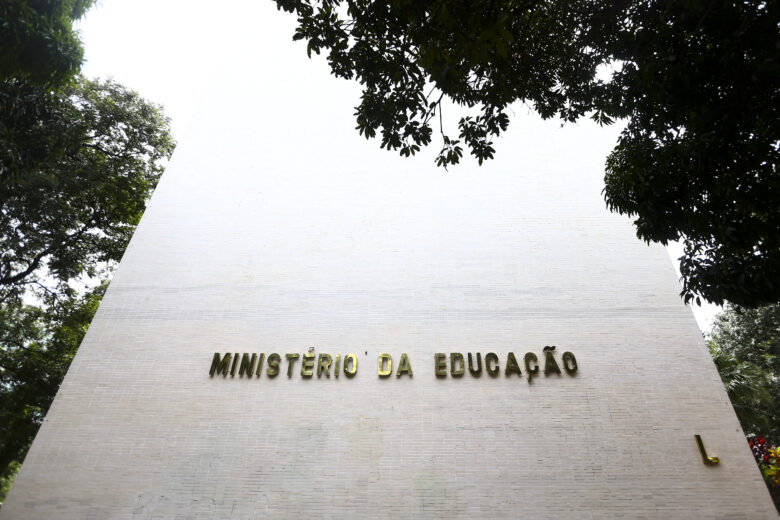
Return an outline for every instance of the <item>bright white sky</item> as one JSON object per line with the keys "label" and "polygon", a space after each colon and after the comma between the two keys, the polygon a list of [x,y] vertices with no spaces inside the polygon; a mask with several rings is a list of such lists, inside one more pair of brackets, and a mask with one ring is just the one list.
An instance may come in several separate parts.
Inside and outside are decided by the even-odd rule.
{"label": "bright white sky", "polygon": [[[354,84],[327,78],[328,70],[323,58],[307,61],[304,44],[291,42],[295,19],[290,14],[277,12],[273,0],[226,0],[218,3],[195,0],[185,2],[170,0],[103,0],[78,25],[82,33],[86,54],[86,63],[82,73],[89,77],[112,77],[150,100],[163,105],[171,118],[174,136],[181,141],[194,118],[201,103],[219,103],[219,82],[229,80],[231,67],[256,67],[267,75],[269,81],[278,81],[303,67],[323,77],[312,89],[331,89],[334,99],[353,93],[353,105],[357,104],[359,91]],[[252,62],[252,53],[246,52],[241,43],[246,33],[271,33],[281,49],[293,51],[295,57],[267,63],[258,55],[256,64]],[[693,310],[701,330],[709,331],[714,314],[720,309],[715,306],[706,304],[700,308],[694,305]],[[615,138],[615,128],[608,128],[593,138],[612,143]],[[282,113],[291,108],[269,102],[267,110]],[[674,246],[668,249],[672,260],[681,255],[682,247]],[[268,101],[259,96],[250,102]],[[523,124],[538,124],[527,120]]]}

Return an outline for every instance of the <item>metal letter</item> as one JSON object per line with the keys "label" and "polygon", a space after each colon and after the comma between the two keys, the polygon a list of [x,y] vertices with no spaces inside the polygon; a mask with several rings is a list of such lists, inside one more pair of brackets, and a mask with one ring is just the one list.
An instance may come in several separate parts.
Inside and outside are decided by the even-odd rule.
{"label": "metal letter", "polygon": [[[461,377],[464,373],[464,359],[461,353],[450,353],[450,370],[452,377]],[[455,366],[458,365],[458,368]]]}
{"label": "metal letter", "polygon": [[437,377],[446,377],[447,374],[446,369],[446,354],[442,353],[437,353],[434,355],[435,361],[435,373]]}
{"label": "metal letter", "polygon": [[408,357],[406,353],[402,353],[402,354],[397,373],[397,377],[400,378],[402,374],[407,373],[411,378],[413,375],[412,369]]}
{"label": "metal letter", "polygon": [[[386,377],[390,375],[392,370],[392,357],[387,353],[380,353],[378,359],[378,372],[377,372],[380,377]],[[387,367],[385,370],[385,362]]]}
{"label": "metal letter", "polygon": [[513,352],[508,352],[507,363],[505,370],[505,375],[508,377],[511,373],[515,373],[519,376],[522,376],[520,368],[518,364],[515,356]]}
{"label": "metal letter", "polygon": [[329,379],[330,375],[330,366],[332,362],[332,357],[328,354],[319,354],[317,368],[317,375],[319,379],[324,369],[325,374]]}
{"label": "metal letter", "polygon": [[[532,352],[528,352],[524,358],[525,366],[528,373],[528,383],[532,382],[532,377],[537,375],[539,371],[538,363],[538,359],[536,355]],[[531,362],[535,363],[534,364],[533,368],[531,368]]]}
{"label": "metal letter", "polygon": [[279,367],[281,359],[280,355],[276,353],[273,353],[268,356],[268,367],[266,373],[269,377],[273,378],[279,374]]}
{"label": "metal letter", "polygon": [[256,377],[260,377],[264,360],[265,354],[261,352],[258,359],[258,363],[256,373]]}
{"label": "metal letter", "polygon": [[553,356],[553,352],[557,346],[546,346],[542,349],[545,353],[545,360],[544,375],[547,376],[551,373],[562,374],[559,367]]}
{"label": "metal letter", "polygon": [[220,361],[220,354],[215,352],[209,374],[212,378],[215,373],[221,373],[225,378],[227,375],[231,357],[231,353],[226,353],[224,357]]}
{"label": "metal letter", "polygon": [[334,367],[334,374],[337,379],[339,377],[340,365],[340,354],[337,354],[335,358]]}
{"label": "metal letter", "polygon": [[468,363],[469,371],[472,376],[478,377],[481,375],[482,369],[481,353],[476,353],[477,366],[476,371],[473,367],[472,360],[472,353],[467,354],[468,359]]}
{"label": "metal letter", "polygon": [[[343,368],[345,376],[351,378],[356,374],[358,363],[356,355],[351,353],[345,356],[344,359]],[[350,360],[351,362],[351,368],[350,365]]]}
{"label": "metal letter", "polygon": [[288,378],[292,376],[293,367],[295,362],[300,356],[298,353],[287,353],[285,356],[288,361],[288,368],[287,372]]}
{"label": "metal letter", "polygon": [[312,377],[313,373],[315,354],[312,352],[308,352],[303,354],[302,364],[301,369],[301,376],[307,378]]}
{"label": "metal letter", "polygon": [[569,352],[565,352],[562,356],[562,358],[564,369],[567,373],[567,374],[572,375],[577,372],[577,364],[576,359],[573,353]]}
{"label": "metal letter", "polygon": [[237,362],[239,358],[239,354],[235,352],[233,359],[230,375],[232,376],[230,377],[234,377],[237,365]]}
{"label": "metal letter", "polygon": [[245,372],[247,376],[251,378],[253,374],[256,358],[256,354],[253,353],[251,356],[251,361],[248,353],[244,353],[240,364],[239,371],[239,376],[242,378]]}
{"label": "metal letter", "polygon": [[[499,360],[497,354],[490,352],[485,357],[485,368],[487,373],[492,377],[498,377],[500,368],[499,365]],[[495,367],[491,367],[491,362],[495,363]]]}
{"label": "metal letter", "polygon": [[704,464],[709,465],[717,465],[720,461],[718,457],[712,457],[708,456],[705,450],[703,443],[699,434],[695,434],[695,439],[702,457]]}

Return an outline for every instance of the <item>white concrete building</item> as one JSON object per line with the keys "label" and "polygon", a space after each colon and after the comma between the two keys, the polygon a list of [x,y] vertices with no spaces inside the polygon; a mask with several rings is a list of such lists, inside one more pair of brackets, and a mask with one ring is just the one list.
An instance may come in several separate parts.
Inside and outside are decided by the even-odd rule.
{"label": "white concrete building", "polygon": [[[449,172],[435,168],[430,157],[402,160],[357,137],[351,115],[355,89],[343,83],[345,93],[327,98],[318,86],[331,81],[320,64],[307,64],[303,47],[288,45],[289,24],[277,33],[255,34],[235,62],[253,58],[267,72],[289,66],[289,73],[265,78],[239,66],[219,74],[226,78],[176,151],[3,508],[0,519],[323,518],[776,518],[776,513],[691,312],[679,299],[679,284],[664,249],[637,241],[630,220],[607,212],[601,195],[603,162],[617,135],[586,124],[565,127],[536,121],[520,109],[493,162],[481,168],[468,163]],[[312,347],[314,354],[357,355],[355,377],[317,375],[301,377],[302,356],[288,378],[286,353],[306,354]],[[435,353],[480,354],[483,364],[491,351],[499,357],[500,375],[435,377]],[[214,353],[265,354],[261,377],[209,376]],[[546,345],[553,345],[561,374],[543,375]],[[393,356],[393,374],[385,379],[376,373],[379,353]],[[266,371],[270,353],[281,355],[281,374],[271,379]],[[525,353],[536,353],[541,371],[529,381]],[[697,433],[718,465],[705,465],[694,438]],[[394,375],[403,353],[407,353],[414,375]],[[577,372],[563,371],[565,350],[576,355]],[[521,374],[505,374],[509,352],[516,356]]]}

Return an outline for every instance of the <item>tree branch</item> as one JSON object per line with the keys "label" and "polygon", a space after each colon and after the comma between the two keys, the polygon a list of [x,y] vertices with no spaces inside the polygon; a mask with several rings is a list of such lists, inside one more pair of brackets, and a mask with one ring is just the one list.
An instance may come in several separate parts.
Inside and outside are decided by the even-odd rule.
{"label": "tree branch", "polygon": [[26,277],[39,268],[42,259],[55,251],[59,248],[66,247],[70,245],[86,233],[95,222],[91,220],[86,223],[82,229],[69,237],[60,244],[53,245],[45,249],[35,256],[32,261],[25,270],[18,273],[0,278],[0,286],[5,285],[11,285]]}
{"label": "tree branch", "polygon": [[0,278],[0,285],[11,285],[26,277],[40,267],[40,263],[43,258],[52,252],[53,248],[54,247],[46,249],[34,257],[33,261],[28,266],[25,270],[12,275]]}

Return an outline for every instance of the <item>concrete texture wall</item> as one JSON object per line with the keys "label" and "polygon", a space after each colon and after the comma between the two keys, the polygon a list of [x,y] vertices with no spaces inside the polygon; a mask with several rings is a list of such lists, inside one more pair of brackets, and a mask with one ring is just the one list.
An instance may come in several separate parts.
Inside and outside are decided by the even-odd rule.
{"label": "concrete texture wall", "polygon": [[[404,161],[353,135],[350,106],[355,98],[324,99],[311,89],[312,82],[324,81],[321,69],[305,64],[272,81],[254,81],[233,70],[177,149],[3,508],[1,519],[324,518],[775,518],[774,509],[690,310],[680,302],[677,278],[663,248],[638,242],[628,219],[607,213],[600,193],[603,159],[615,139],[586,124],[564,128],[521,118],[500,146],[498,161],[480,169],[468,163],[449,172],[434,168],[430,157]],[[318,353],[358,355],[357,376],[302,379],[299,359],[293,377],[209,378],[213,352],[304,353],[311,347]],[[507,352],[541,354],[546,344],[577,355],[577,375],[525,377],[503,375]],[[434,377],[435,352],[497,352],[503,369],[500,377]],[[414,377],[377,378],[377,354],[409,355]],[[693,436],[700,433],[708,451],[722,460],[718,466],[704,466]],[[291,57],[267,53],[266,71]]]}

